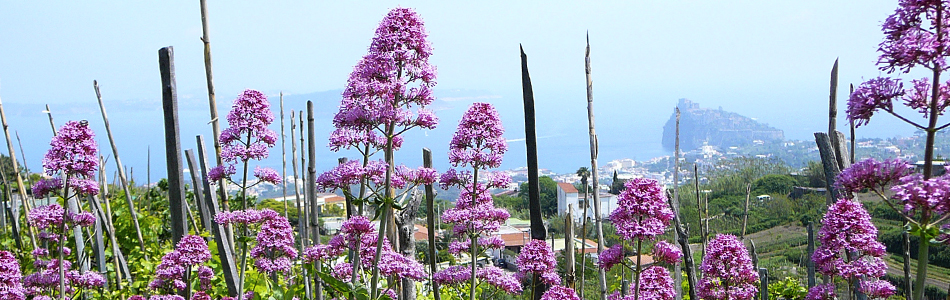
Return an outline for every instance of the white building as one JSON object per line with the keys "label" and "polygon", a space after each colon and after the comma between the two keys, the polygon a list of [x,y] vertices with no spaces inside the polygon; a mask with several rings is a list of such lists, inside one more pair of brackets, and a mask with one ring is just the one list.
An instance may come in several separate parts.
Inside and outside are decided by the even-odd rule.
{"label": "white building", "polygon": [[[573,209],[577,220],[581,220],[583,214],[585,202],[584,195],[579,193],[575,187],[569,183],[557,183],[558,211],[558,215],[563,215],[567,213],[569,204]],[[599,199],[601,203],[601,218],[607,218],[617,207],[617,196],[606,192],[599,193]],[[595,215],[593,206],[587,207],[587,217],[592,219]],[[592,196],[588,201],[593,201]]]}

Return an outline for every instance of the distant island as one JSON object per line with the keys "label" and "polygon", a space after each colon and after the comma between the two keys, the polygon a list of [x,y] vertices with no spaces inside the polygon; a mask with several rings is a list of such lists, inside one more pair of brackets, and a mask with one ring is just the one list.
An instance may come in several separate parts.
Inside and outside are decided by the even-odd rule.
{"label": "distant island", "polygon": [[[784,132],[752,119],[733,112],[724,111],[721,107],[719,109],[701,108],[699,104],[686,99],[679,99],[678,106],[681,112],[680,123],[680,143],[681,151],[687,151],[697,149],[704,145],[715,146],[722,148],[752,145],[758,141],[767,142],[784,140]],[[662,144],[666,150],[673,151],[675,142],[675,110],[664,126]]]}

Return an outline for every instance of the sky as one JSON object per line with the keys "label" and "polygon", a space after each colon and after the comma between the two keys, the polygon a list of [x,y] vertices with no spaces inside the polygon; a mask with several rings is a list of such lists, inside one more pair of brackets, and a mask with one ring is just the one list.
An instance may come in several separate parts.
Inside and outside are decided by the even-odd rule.
{"label": "sky", "polygon": [[[378,22],[392,7],[413,7],[423,18],[435,51],[430,61],[439,68],[436,95],[450,100],[487,101],[497,105],[509,128],[506,137],[515,143],[524,136],[521,122],[521,84],[518,45],[527,53],[538,106],[538,135],[570,139],[575,148],[558,148],[558,141],[549,143],[552,152],[563,152],[583,163],[586,127],[563,134],[562,124],[586,124],[586,97],[584,67],[585,34],[590,36],[597,128],[612,136],[600,140],[629,140],[651,151],[630,150],[637,160],[660,154],[660,130],[679,98],[688,98],[706,107],[722,107],[785,130],[787,138],[812,140],[812,132],[827,130],[828,81],[832,63],[840,58],[839,99],[847,99],[847,85],[882,75],[876,65],[881,23],[896,7],[896,1],[768,1],[208,1],[210,37],[219,110],[223,117],[232,99],[248,87],[268,93],[276,109],[276,95],[322,95],[328,104],[316,109],[330,113],[336,109],[332,99],[342,89],[353,66],[366,51]],[[0,94],[11,128],[22,134],[28,165],[37,170],[51,135],[43,104],[50,104],[57,126],[70,119],[87,119],[102,128],[92,82],[99,82],[124,161],[138,170],[145,169],[145,148],[152,150],[153,169],[163,163],[160,98],[161,92],[156,51],[163,46],[174,46],[178,93],[183,120],[182,141],[192,144],[194,134],[210,135],[198,1],[73,1],[57,2],[0,0]],[[857,131],[859,136],[884,137],[913,134],[911,129],[890,116],[879,116]],[[443,128],[454,129],[458,112],[443,117]],[[285,103],[289,110],[304,108],[302,96]],[[845,100],[839,102],[839,123],[844,124]],[[523,166],[523,159],[515,159],[507,167]],[[108,143],[100,132],[100,143]]]}

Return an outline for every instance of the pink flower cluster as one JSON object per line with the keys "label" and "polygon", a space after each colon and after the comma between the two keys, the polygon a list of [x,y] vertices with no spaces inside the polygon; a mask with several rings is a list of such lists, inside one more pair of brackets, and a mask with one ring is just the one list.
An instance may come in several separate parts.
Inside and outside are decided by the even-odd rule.
{"label": "pink flower cluster", "polygon": [[449,161],[456,167],[463,167],[470,164],[473,168],[496,168],[500,166],[503,154],[507,151],[507,143],[503,137],[504,129],[497,112],[491,104],[485,103],[473,103],[460,121],[456,132],[450,144]]}
{"label": "pink flower cluster", "polygon": [[600,253],[598,259],[598,263],[599,267],[606,270],[610,270],[614,265],[621,264],[625,256],[624,250],[621,244],[616,244],[605,250]]}
{"label": "pink flower cluster", "polygon": [[199,279],[199,290],[206,290],[210,288],[210,282],[214,275],[214,271],[210,267],[201,265],[211,260],[211,254],[206,243],[202,237],[194,235],[187,235],[180,240],[173,251],[167,253],[163,256],[162,261],[156,269],[153,281],[149,283],[149,288],[162,294],[174,294],[187,288],[186,279],[187,274],[193,271],[197,271],[197,276]]}
{"label": "pink flower cluster", "polygon": [[758,275],[752,264],[751,258],[747,250],[741,241],[733,235],[720,234],[708,243],[706,253],[700,268],[704,275],[698,285],[698,295],[704,299],[715,300],[752,300],[758,292]]}
{"label": "pink flower cluster", "polygon": [[[262,160],[268,157],[268,149],[276,144],[277,134],[268,128],[274,119],[266,96],[259,91],[248,89],[235,99],[231,110],[227,116],[229,127],[221,132],[219,139],[222,146],[221,156],[226,164],[212,168],[208,173],[209,182],[214,183],[222,179],[228,179],[237,172],[235,166],[238,162],[246,163],[251,160]],[[262,181],[274,183],[280,183],[280,178],[274,170],[267,168],[255,168],[254,175]]]}
{"label": "pink flower cluster", "polygon": [[[358,251],[361,266],[368,267],[372,265],[376,253],[377,231],[375,227],[365,216],[354,216],[343,223],[339,234],[332,237],[328,243],[312,246],[304,250],[304,260],[308,263],[329,263],[351,250]],[[398,278],[406,278],[418,281],[425,280],[427,276],[422,265],[413,259],[402,255],[392,250],[388,240],[384,239],[380,263],[376,265],[383,276],[392,276]],[[352,279],[353,266],[348,264],[350,266],[342,267],[334,266],[331,275],[338,276],[337,279]]]}
{"label": "pink flower cluster", "polygon": [[[60,173],[69,179],[69,187],[80,194],[91,195],[97,195],[100,187],[94,178],[97,171],[99,160],[93,131],[88,127],[88,121],[69,121],[59,129],[57,133],[50,142],[50,147],[43,160],[43,165],[47,175],[56,176]],[[44,197],[61,188],[63,184],[61,177],[55,177],[37,182],[33,187],[35,196]]]}
{"label": "pink flower cluster", "polygon": [[[821,244],[812,255],[812,259],[815,263],[817,272],[832,278],[839,276],[847,280],[862,279],[861,290],[873,298],[885,298],[893,293],[894,287],[886,281],[874,279],[885,275],[887,267],[883,259],[886,252],[884,245],[877,240],[877,230],[871,221],[871,217],[861,204],[847,199],[840,199],[829,208],[822,221],[822,226],[818,235]],[[816,297],[828,297],[828,288],[833,295],[834,287],[816,286],[808,295]]]}
{"label": "pink flower cluster", "polygon": [[259,230],[256,237],[257,244],[251,250],[251,255],[255,260],[255,267],[267,274],[272,274],[279,271],[285,273],[289,272],[292,266],[292,260],[296,258],[298,254],[294,246],[294,231],[287,219],[271,209],[255,210],[250,209],[230,212],[220,212],[215,217],[215,221],[220,224],[232,224],[259,225]]}
{"label": "pink flower cluster", "polygon": [[626,188],[618,197],[618,207],[610,215],[610,219],[616,228],[618,234],[629,240],[640,239],[652,239],[658,235],[663,234],[673,217],[673,213],[668,204],[662,188],[656,180],[641,178],[636,178],[625,183]]}
{"label": "pink flower cluster", "polygon": [[560,284],[560,278],[556,271],[557,263],[550,245],[544,240],[539,240],[533,239],[524,245],[516,261],[519,271],[525,279],[532,278],[528,275],[537,275],[541,282],[548,284],[556,285]]}
{"label": "pink flower cluster", "polygon": [[[34,263],[37,272],[23,277],[23,286],[26,295],[36,299],[52,298],[59,293],[60,267],[60,261],[56,259],[49,260],[37,259]],[[105,283],[105,278],[100,274],[96,272],[90,271],[83,273],[75,270],[71,270],[71,262],[63,260],[62,265],[65,275],[66,293],[71,294],[75,292],[77,288],[85,289],[102,287]]]}
{"label": "pink flower cluster", "polygon": [[664,240],[656,243],[653,248],[653,255],[657,262],[661,262],[672,265],[677,263],[682,257],[683,253],[679,246],[674,245]]}
{"label": "pink flower cluster", "polygon": [[856,193],[860,192],[864,189],[869,189],[881,191],[892,184],[900,182],[901,178],[911,174],[913,170],[911,166],[905,162],[899,159],[890,159],[883,161],[877,161],[872,157],[852,165],[841,172],[836,179],[836,185],[850,192]]}
{"label": "pink flower cluster", "polygon": [[648,300],[670,300],[675,298],[674,280],[672,278],[669,271],[665,268],[660,266],[651,266],[642,271],[640,275],[640,290],[636,291],[635,284],[630,284],[627,296],[621,296],[619,291],[608,295],[608,300],[633,300],[638,297],[633,296],[639,294],[639,299]]}
{"label": "pink flower cluster", "polygon": [[950,213],[950,175],[945,175],[924,180],[920,174],[906,176],[901,179],[901,184],[890,188],[894,193],[893,198],[900,200],[904,207],[905,212],[912,213],[916,211],[927,211],[938,214]]}
{"label": "pink flower cluster", "polygon": [[[936,21],[936,10],[938,1],[920,0],[902,0],[894,13],[886,19],[882,26],[885,37],[879,49],[882,53],[878,63],[882,71],[893,72],[898,69],[905,73],[915,66],[919,65],[929,68],[942,67],[946,65],[945,57],[950,55],[950,43],[946,40],[950,31],[946,24],[950,23],[950,12],[946,4],[942,4],[944,20]],[[942,22],[942,40],[938,40],[938,34],[936,28],[937,22]]]}
{"label": "pink flower cluster", "polygon": [[[432,89],[435,85],[436,68],[428,63],[428,59],[431,54],[431,46],[427,41],[423,22],[415,12],[406,8],[397,8],[390,11],[388,15],[381,21],[367,55],[360,60],[350,75],[343,93],[343,100],[333,122],[337,129],[331,134],[330,143],[331,149],[335,151],[344,148],[369,146],[378,149],[386,145],[387,137],[390,133],[394,148],[398,149],[402,142],[402,137],[397,133],[413,127],[434,129],[438,121],[433,112],[424,108],[434,100]],[[398,128],[393,132],[386,132],[387,127]],[[415,113],[411,108],[419,106]]]}
{"label": "pink flower cluster", "polygon": [[26,300],[26,292],[21,281],[22,277],[19,263],[15,256],[10,251],[0,251],[0,299],[7,300]]}
{"label": "pink flower cluster", "polygon": [[[522,287],[520,282],[514,275],[494,266],[489,266],[476,269],[476,277],[481,280],[498,289],[510,294],[516,294],[522,292]],[[458,265],[452,266],[433,274],[433,280],[440,285],[455,286],[465,283],[471,280],[471,271],[470,266]]]}
{"label": "pink flower cluster", "polygon": [[559,286],[554,286],[549,289],[541,296],[541,300],[580,300],[576,292],[572,289],[567,287]]}

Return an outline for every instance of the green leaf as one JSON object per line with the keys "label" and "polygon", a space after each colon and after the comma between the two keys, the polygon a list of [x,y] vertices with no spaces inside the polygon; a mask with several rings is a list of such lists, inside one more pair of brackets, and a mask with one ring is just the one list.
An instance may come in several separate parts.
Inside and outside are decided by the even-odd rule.
{"label": "green leaf", "polygon": [[940,229],[934,224],[927,224],[923,227],[913,223],[909,223],[905,228],[909,233],[911,235],[920,237],[924,240],[934,240],[940,233]]}
{"label": "green leaf", "polygon": [[325,284],[332,288],[332,289],[345,295],[349,295],[353,290],[353,286],[349,283],[344,282],[336,278],[331,276],[327,273],[323,272],[317,272],[318,275]]}

